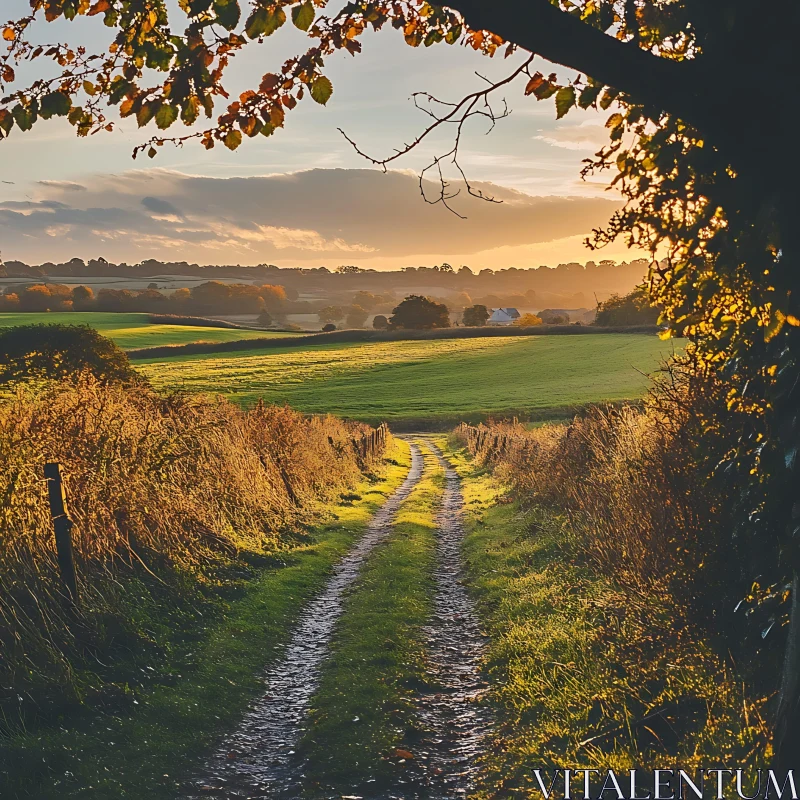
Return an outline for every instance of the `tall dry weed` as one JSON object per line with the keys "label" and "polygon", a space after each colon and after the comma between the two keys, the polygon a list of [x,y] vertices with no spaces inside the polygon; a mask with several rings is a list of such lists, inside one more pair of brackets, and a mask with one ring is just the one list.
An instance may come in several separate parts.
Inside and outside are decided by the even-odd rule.
{"label": "tall dry weed", "polygon": [[[214,573],[208,568],[243,551],[262,554],[286,548],[320,512],[321,504],[352,488],[382,453],[359,454],[354,444],[373,429],[331,417],[306,417],[288,408],[262,404],[246,412],[222,399],[180,394],[162,398],[147,388],[107,386],[88,378],[36,392],[23,390],[0,402],[0,683],[10,695],[27,692],[36,698],[41,687],[71,683],[71,654],[92,640],[100,621],[116,614],[114,596],[129,574],[148,574],[156,583],[168,573],[192,574],[201,582]],[[61,463],[73,533],[82,605],[80,620],[70,620],[57,567],[43,466],[48,460]]]}

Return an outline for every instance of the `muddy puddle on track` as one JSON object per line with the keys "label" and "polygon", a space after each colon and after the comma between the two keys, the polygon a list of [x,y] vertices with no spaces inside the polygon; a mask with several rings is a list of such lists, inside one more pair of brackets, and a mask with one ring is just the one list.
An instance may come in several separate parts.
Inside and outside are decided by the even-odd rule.
{"label": "muddy puddle on track", "polygon": [[483,753],[494,722],[492,710],[480,701],[488,688],[480,669],[485,640],[480,630],[473,603],[463,583],[461,547],[465,534],[462,516],[463,506],[460,478],[435,445],[428,443],[446,472],[446,485],[442,504],[437,516],[437,566],[434,574],[436,585],[433,614],[425,628],[428,677],[428,688],[416,697],[416,717],[422,732],[418,739],[407,744],[415,757],[402,783],[385,797],[406,800],[445,800],[467,796],[474,788],[480,770],[479,757]]}
{"label": "muddy puddle on track", "polygon": [[332,632],[342,612],[344,595],[357,579],[362,565],[372,550],[391,533],[394,516],[423,473],[423,459],[418,447],[412,444],[412,464],[407,478],[372,519],[365,534],[336,567],[324,590],[303,611],[288,646],[279,661],[267,669],[264,679],[268,691],[248,711],[238,729],[227,737],[181,796],[186,800],[211,798],[263,800],[281,798],[299,798],[302,793],[302,765],[295,756],[295,748],[305,729],[310,701],[318,686],[322,664],[327,656]]}

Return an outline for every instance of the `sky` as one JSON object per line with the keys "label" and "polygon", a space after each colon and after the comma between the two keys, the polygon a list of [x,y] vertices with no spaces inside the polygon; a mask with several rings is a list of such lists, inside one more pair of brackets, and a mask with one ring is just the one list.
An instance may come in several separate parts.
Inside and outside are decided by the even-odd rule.
{"label": "sky", "polygon": [[[410,99],[415,90],[456,101],[484,83],[510,74],[525,56],[489,59],[464,48],[444,45],[415,49],[406,45],[398,32],[389,28],[364,36],[362,55],[336,54],[327,62],[335,93],[326,108],[305,100],[287,116],[286,127],[269,138],[255,137],[233,153],[219,146],[209,153],[197,144],[160,148],[157,158],[132,161],[132,149],[152,135],[129,119],[120,121],[116,131],[79,140],[65,119],[42,120],[27,134],[16,129],[0,145],[0,252],[3,258],[35,263],[97,257],[133,263],[149,258],[215,264],[276,264],[280,266],[335,266],[346,264],[382,269],[448,263],[482,268],[525,267],[610,258],[630,260],[641,255],[618,244],[598,252],[589,251],[582,241],[620,206],[620,198],[605,189],[607,176],[581,181],[581,162],[607,141],[604,121],[609,112],[577,111],[556,122],[553,103],[524,97],[524,77],[502,91],[511,113],[487,134],[484,121],[472,120],[465,134],[460,161],[471,181],[501,202],[492,204],[461,196],[455,204],[462,220],[442,206],[426,204],[420,194],[417,175],[434,156],[451,149],[451,130],[431,138],[384,174],[358,155],[336,129],[340,126],[366,152],[381,158],[415,138],[427,123]],[[287,25],[261,45],[253,44],[235,58],[225,83],[232,95],[257,85],[263,72],[277,70],[284,59],[308,46],[303,34]],[[39,27],[42,39],[66,39],[102,49],[109,36],[98,17]],[[25,13],[26,0],[4,0],[2,13],[9,18]],[[17,73],[22,80],[40,75],[24,65]],[[549,73],[553,67],[540,59],[535,67]],[[430,183],[425,192],[434,198],[438,186]]]}

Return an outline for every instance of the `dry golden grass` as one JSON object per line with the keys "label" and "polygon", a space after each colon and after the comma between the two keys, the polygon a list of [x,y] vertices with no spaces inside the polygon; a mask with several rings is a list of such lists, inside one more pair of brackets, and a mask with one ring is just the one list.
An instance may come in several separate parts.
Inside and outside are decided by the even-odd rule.
{"label": "dry golden grass", "polygon": [[520,497],[555,505],[567,513],[575,543],[601,570],[629,588],[647,595],[673,593],[688,574],[695,581],[711,580],[717,563],[719,543],[716,535],[724,516],[721,500],[700,471],[688,440],[692,434],[676,418],[667,419],[655,405],[647,403],[645,407],[593,408],[567,425],[547,425],[529,430],[520,425],[504,424],[462,430],[472,451],[479,459],[494,466],[499,478],[517,489]]}
{"label": "dry golden grass", "polygon": [[[191,574],[193,581],[214,581],[215,568],[242,552],[262,555],[285,549],[302,537],[305,526],[320,516],[323,504],[352,489],[381,453],[363,458],[353,445],[372,429],[330,417],[307,417],[285,407],[259,405],[246,412],[225,400],[178,394],[162,398],[149,389],[102,385],[87,378],[36,392],[23,390],[0,404],[0,576],[0,683],[22,693],[72,681],[71,652],[86,652],[100,636],[99,653],[115,636],[120,593],[127,591],[126,576],[146,574],[153,585]],[[50,460],[62,464],[78,572],[82,608],[73,621],[59,579],[42,465]]]}

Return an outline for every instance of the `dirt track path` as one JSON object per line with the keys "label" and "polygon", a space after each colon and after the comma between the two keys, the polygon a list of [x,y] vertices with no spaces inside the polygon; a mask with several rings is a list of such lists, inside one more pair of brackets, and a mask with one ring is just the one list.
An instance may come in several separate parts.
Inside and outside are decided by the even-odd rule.
{"label": "dirt track path", "polygon": [[433,615],[425,629],[430,689],[417,697],[417,713],[419,721],[427,733],[414,748],[417,763],[422,765],[423,785],[403,793],[402,797],[441,800],[466,796],[474,787],[479,768],[478,760],[494,721],[491,709],[476,702],[487,688],[480,669],[484,641],[472,601],[462,581],[461,543],[465,535],[462,517],[463,499],[459,477],[434,444],[428,443],[445,470],[446,484],[442,505],[437,516],[437,567],[435,572],[436,590]]}
{"label": "dirt track path", "polygon": [[325,589],[303,612],[283,657],[265,672],[267,691],[249,710],[239,728],[225,740],[192,783],[192,787],[184,796],[189,800],[196,798],[248,798],[252,800],[300,797],[303,777],[302,766],[294,757],[296,744],[304,731],[309,703],[318,685],[321,667],[326,656],[333,629],[342,612],[344,595],[357,579],[361,566],[372,550],[390,534],[394,516],[403,500],[410,494],[423,473],[423,459],[418,447],[412,444],[412,464],[407,478],[377,513],[362,538],[336,568]]}

